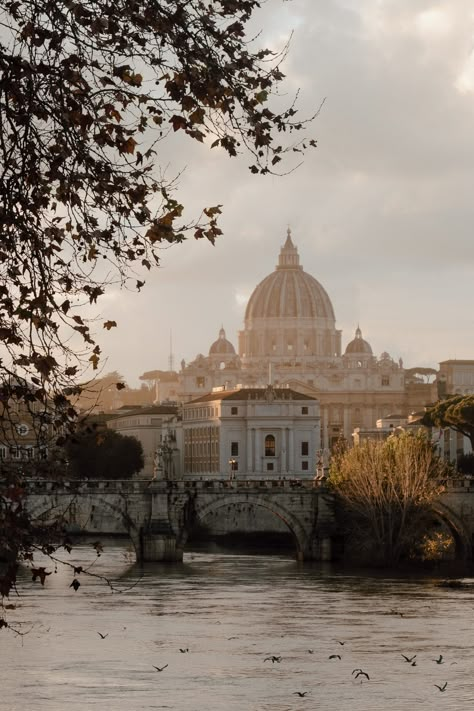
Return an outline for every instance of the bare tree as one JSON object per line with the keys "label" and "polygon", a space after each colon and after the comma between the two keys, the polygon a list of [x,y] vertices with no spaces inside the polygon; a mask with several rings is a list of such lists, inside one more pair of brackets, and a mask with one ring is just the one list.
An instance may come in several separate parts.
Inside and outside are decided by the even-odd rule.
{"label": "bare tree", "polygon": [[345,511],[348,534],[356,538],[375,559],[390,564],[395,564],[424,532],[423,528],[430,514],[430,507],[442,488],[441,480],[450,475],[451,469],[436,453],[425,431],[419,430],[415,432],[406,431],[389,436],[385,441],[366,440],[361,445],[335,454],[331,462],[330,483]]}
{"label": "bare tree", "polygon": [[[180,243],[188,236],[213,242],[222,233],[217,223],[221,205],[205,206],[195,220],[184,221],[184,207],[176,196],[177,180],[160,165],[160,148],[172,135],[199,142],[233,157],[246,152],[251,174],[278,171],[285,155],[299,153],[316,142],[297,139],[307,122],[296,115],[295,97],[282,109],[272,101],[284,77],[280,67],[288,47],[275,54],[247,36],[249,22],[262,3],[257,0],[0,0],[0,339],[0,403],[4,437],[19,435],[18,427],[37,433],[40,446],[48,436],[67,432],[77,416],[69,398],[79,393],[85,363],[98,370],[101,354],[88,313],[112,284],[128,285],[139,291],[144,284],[143,275],[159,263],[160,247]],[[39,468],[34,460],[10,464],[0,460],[0,555],[5,547],[18,558],[29,559],[40,535],[24,514],[22,474]],[[0,595],[7,595],[15,584],[15,567],[0,578]],[[98,325],[110,330],[118,324],[112,318]],[[43,549],[51,553],[48,536]]]}
{"label": "bare tree", "polygon": [[[143,273],[159,263],[159,246],[181,243],[188,235],[213,242],[222,233],[216,222],[222,206],[204,207],[201,216],[190,222],[183,221],[183,206],[176,197],[177,183],[160,164],[160,147],[173,133],[235,156],[243,152],[250,156],[251,173],[275,172],[287,152],[302,152],[307,144],[286,137],[302,130],[306,122],[297,117],[293,101],[279,112],[270,102],[284,76],[280,67],[286,48],[278,55],[246,37],[247,26],[261,0],[221,0],[211,3],[194,0],[0,0],[0,334],[3,345],[0,380],[15,398],[25,383],[17,379],[19,374],[31,385],[25,399],[58,404],[61,421],[74,415],[64,399],[78,388],[78,373],[85,362],[97,370],[101,354],[83,306],[96,303],[112,283],[129,284],[139,290],[144,285]],[[115,328],[117,321],[110,319],[102,323],[104,329]]]}

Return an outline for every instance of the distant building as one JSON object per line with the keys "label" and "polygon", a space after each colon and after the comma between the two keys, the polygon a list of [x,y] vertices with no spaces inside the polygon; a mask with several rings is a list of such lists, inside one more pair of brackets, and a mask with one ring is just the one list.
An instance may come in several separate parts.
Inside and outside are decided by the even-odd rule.
{"label": "distant building", "polygon": [[443,361],[439,363],[439,372],[437,377],[439,397],[444,397],[448,395],[458,395],[456,394],[467,395],[474,394],[474,360],[459,360],[453,359]]}
{"label": "distant building", "polygon": [[139,477],[150,478],[158,476],[158,469],[167,468],[166,474],[170,478],[177,478],[181,475],[180,460],[180,450],[182,449],[180,440],[181,426],[177,407],[168,405],[139,408],[125,408],[111,416],[107,420],[107,427],[125,436],[132,436],[141,442],[144,455],[144,467]]}
{"label": "distant building", "polygon": [[[265,393],[269,383],[275,392],[296,392],[317,403],[320,431],[318,446],[310,444],[311,457],[318,448],[326,453],[342,438],[349,442],[360,440],[372,435],[381,438],[395,428],[411,426],[410,416],[438,399],[438,394],[474,393],[474,361],[450,360],[441,362],[439,371],[424,367],[405,368],[401,358],[395,359],[386,351],[376,356],[358,324],[345,348],[329,295],[319,281],[303,270],[289,229],[275,269],[256,286],[248,301],[242,329],[238,335],[238,352],[222,327],[206,352],[200,353],[190,362],[181,361],[180,371],[150,371],[139,377],[145,382],[140,390],[116,388],[117,373],[102,381],[102,392],[98,396],[96,388],[90,387],[88,406],[96,402],[94,411],[110,412],[122,407],[154,406],[169,407],[183,405],[185,413],[183,423],[186,454],[177,443],[180,453],[174,466],[175,473],[213,474],[227,470],[229,459],[234,459],[239,472],[267,474],[263,459],[261,471],[256,467],[262,452],[253,450],[242,432],[255,429],[246,421],[239,424],[239,439],[234,438],[226,420],[203,412],[227,410],[230,392],[249,397],[252,392]],[[153,471],[153,448],[167,437],[159,423],[156,435],[148,435],[146,473]],[[446,457],[462,450],[460,441],[444,433]],[[288,416],[285,424],[282,409],[279,427],[295,433],[296,420]],[[273,463],[279,476],[285,472],[281,451],[279,461]],[[240,454],[233,457],[228,451],[229,446],[238,441]],[[196,437],[191,463],[190,436]],[[285,458],[289,456],[289,439],[284,445]],[[202,412],[193,420],[189,420],[189,412]],[[244,417],[252,418],[250,403]],[[295,471],[304,471],[294,459]],[[308,458],[308,467],[312,470],[313,462]]]}
{"label": "distant building", "polygon": [[320,426],[319,403],[315,398],[288,388],[277,388],[270,385],[264,388],[217,389],[183,405],[184,476],[220,476],[257,478],[314,477],[316,464],[316,454],[320,447]]}
{"label": "distant building", "polygon": [[[428,378],[417,377],[417,369],[405,370],[401,359],[395,360],[386,352],[377,357],[357,326],[354,336],[342,351],[342,332],[336,328],[335,314],[330,298],[321,283],[303,270],[289,230],[286,241],[281,250],[276,268],[256,286],[247,304],[243,328],[239,334],[239,350],[238,354],[222,327],[206,355],[200,354],[190,363],[182,362],[179,377],[178,399],[185,403],[193,400],[219,386],[232,389],[240,385],[245,388],[264,388],[270,381],[275,388],[289,388],[318,400],[320,404],[322,448],[331,448],[342,436],[349,442],[355,428],[369,428],[378,420],[394,412],[402,413],[406,418],[411,411],[423,409],[424,405],[436,399],[437,385]],[[159,384],[158,396],[161,401],[168,390]]]}

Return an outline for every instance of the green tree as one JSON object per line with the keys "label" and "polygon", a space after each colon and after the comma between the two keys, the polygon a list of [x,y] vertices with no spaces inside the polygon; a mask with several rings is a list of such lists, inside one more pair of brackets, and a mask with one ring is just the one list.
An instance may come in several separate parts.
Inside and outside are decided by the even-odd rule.
{"label": "green tree", "polygon": [[426,408],[425,414],[421,421],[421,423],[428,427],[437,427],[444,428],[448,427],[464,435],[469,438],[474,452],[474,395],[454,395],[438,401],[433,405]]}
{"label": "green tree", "polygon": [[425,432],[421,431],[414,433],[405,431],[398,435],[392,435],[384,441],[366,440],[360,445],[335,454],[331,461],[329,482],[342,508],[347,534],[360,552],[365,551],[367,559],[393,565],[409,552],[415,541],[423,535],[431,504],[440,491],[440,479],[446,478],[450,472],[448,465],[437,456]]}
{"label": "green tree", "polygon": [[100,430],[80,433],[69,440],[66,446],[66,454],[69,464],[70,474],[78,478],[105,479],[127,479],[138,473],[144,466],[143,446],[136,438],[122,435],[112,430]]}

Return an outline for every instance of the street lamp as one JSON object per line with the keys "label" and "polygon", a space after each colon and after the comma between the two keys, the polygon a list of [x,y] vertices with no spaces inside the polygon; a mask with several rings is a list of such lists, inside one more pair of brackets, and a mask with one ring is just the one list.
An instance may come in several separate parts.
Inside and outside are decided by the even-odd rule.
{"label": "street lamp", "polygon": [[236,460],[231,458],[228,463],[229,463],[230,471],[229,479],[232,480],[235,478],[235,474],[237,461]]}

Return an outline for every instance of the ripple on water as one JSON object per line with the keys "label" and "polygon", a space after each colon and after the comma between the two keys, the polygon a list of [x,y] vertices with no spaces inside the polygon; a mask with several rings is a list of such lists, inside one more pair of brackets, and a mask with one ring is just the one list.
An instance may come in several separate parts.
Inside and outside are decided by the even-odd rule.
{"label": "ripple on water", "polygon": [[[44,589],[32,584],[25,571],[19,608],[12,612],[18,624],[29,619],[33,630],[22,639],[2,631],[2,709],[18,711],[72,711],[97,708],[124,711],[167,708],[183,711],[243,711],[280,711],[318,708],[328,711],[440,709],[456,711],[473,703],[472,671],[474,666],[470,617],[473,600],[470,589],[440,588],[436,578],[355,574],[326,565],[302,566],[282,556],[225,555],[196,552],[181,565],[148,564],[143,570],[130,564],[121,543],[109,545],[93,568],[116,580],[122,594],[113,594],[98,580],[84,578],[77,594],[69,590],[70,572],[59,568],[57,575],[50,576]],[[82,565],[92,560],[92,551],[86,546],[77,551]],[[402,654],[416,654],[416,667],[404,661]],[[355,678],[355,668],[366,670],[371,679]],[[263,661],[272,654],[282,657],[280,662]],[[446,663],[438,665],[433,660],[443,654]],[[152,665],[169,665],[159,674]],[[446,683],[445,693],[435,687]],[[296,691],[309,692],[300,699]],[[342,659],[328,659],[338,653]],[[108,635],[101,640],[98,631]]]}

